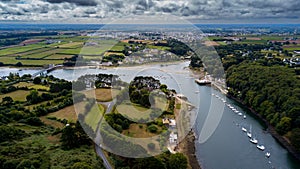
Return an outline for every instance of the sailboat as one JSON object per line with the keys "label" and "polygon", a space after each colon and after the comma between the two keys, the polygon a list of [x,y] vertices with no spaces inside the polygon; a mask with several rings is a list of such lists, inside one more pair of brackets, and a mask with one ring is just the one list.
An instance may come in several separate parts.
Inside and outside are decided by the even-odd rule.
{"label": "sailboat", "polygon": [[269,158],[271,154],[269,153],[271,152],[266,152],[266,154],[265,154],[267,158]]}
{"label": "sailboat", "polygon": [[265,149],[266,148],[262,145],[257,145],[257,148],[260,150],[264,151]]}
{"label": "sailboat", "polygon": [[250,142],[254,144],[257,144],[258,142],[258,140],[257,139],[253,137],[253,138],[250,139]]}
{"label": "sailboat", "polygon": [[250,139],[252,136],[252,132],[251,134],[252,130],[252,126],[250,124],[250,129],[247,133],[247,135]]}
{"label": "sailboat", "polygon": [[242,131],[245,132],[247,132],[247,129],[243,127],[242,126]]}

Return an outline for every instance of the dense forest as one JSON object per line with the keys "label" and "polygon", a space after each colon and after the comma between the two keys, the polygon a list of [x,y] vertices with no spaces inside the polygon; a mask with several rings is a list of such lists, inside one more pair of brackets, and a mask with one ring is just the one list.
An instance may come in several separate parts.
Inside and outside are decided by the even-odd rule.
{"label": "dense forest", "polygon": [[[3,97],[0,103],[0,169],[11,169],[16,168],[18,169],[29,168],[33,169],[38,168],[67,168],[71,169],[82,168],[103,168],[102,162],[94,151],[92,142],[78,122],[46,116],[48,114],[62,109],[73,104],[72,93],[72,86],[71,82],[55,78],[52,76],[31,78],[31,75],[24,75],[20,77],[18,74],[10,74],[7,80],[3,81],[0,90],[1,94],[8,93],[10,96]],[[19,83],[28,84],[33,84],[40,88],[34,89],[25,86],[18,86]],[[82,101],[84,96],[77,93],[75,101]],[[25,98],[25,101],[15,100],[16,96]],[[28,95],[20,96],[21,92],[26,93],[27,91]],[[51,123],[47,125],[42,118]],[[17,94],[10,94],[14,92]]]}
{"label": "dense forest", "polygon": [[300,151],[300,134],[299,130],[300,126],[300,80],[297,76],[295,70],[287,67],[279,66],[268,66],[258,63],[252,63],[245,61],[238,65],[235,65],[229,68],[227,72],[227,84],[230,89],[228,94],[233,96],[243,101],[248,106],[252,108],[268,121],[271,125],[275,127],[277,132],[288,137],[293,145]]}

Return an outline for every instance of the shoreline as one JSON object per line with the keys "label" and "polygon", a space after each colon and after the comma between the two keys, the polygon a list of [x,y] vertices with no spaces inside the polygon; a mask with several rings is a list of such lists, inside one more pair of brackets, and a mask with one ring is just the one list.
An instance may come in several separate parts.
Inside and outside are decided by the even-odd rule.
{"label": "shoreline", "polygon": [[223,91],[221,87],[214,83],[210,86],[224,94],[229,98],[237,102],[249,110],[251,113],[253,115],[260,120],[266,125],[267,129],[266,129],[272,136],[275,140],[279,142],[279,144],[283,146],[293,157],[299,161],[300,161],[300,153],[298,153],[295,149],[284,137],[277,133],[277,132],[274,126],[273,126],[265,119],[253,109],[250,107],[244,104],[242,100],[236,98]]}
{"label": "shoreline", "polygon": [[260,120],[264,122],[264,123],[267,127],[267,130],[272,136],[274,138],[290,153],[293,157],[299,161],[300,161],[300,153],[298,153],[295,149],[284,137],[277,133],[275,127],[273,127],[270,123],[254,110],[250,107],[245,105],[242,101],[228,94],[226,96],[235,101],[241,104],[245,107],[256,117]]}
{"label": "shoreline", "polygon": [[183,140],[182,139],[178,145],[179,152],[183,153],[187,158],[188,162],[188,168],[195,169],[201,169],[201,167],[196,155],[196,149],[195,144],[196,138],[195,134],[193,130],[191,130]]}

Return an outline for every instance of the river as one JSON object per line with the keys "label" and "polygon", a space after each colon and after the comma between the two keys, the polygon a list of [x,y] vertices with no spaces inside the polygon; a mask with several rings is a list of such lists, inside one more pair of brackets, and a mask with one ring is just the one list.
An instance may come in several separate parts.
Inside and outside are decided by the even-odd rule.
{"label": "river", "polygon": [[[296,169],[300,168],[299,162],[292,157],[266,130],[261,121],[252,116],[243,106],[228,98],[213,88],[206,86],[198,86],[194,81],[191,71],[187,70],[188,62],[183,62],[179,63],[166,65],[157,64],[132,67],[123,67],[104,69],[59,69],[50,73],[50,75],[68,80],[74,80],[84,74],[95,74],[102,73],[119,75],[122,80],[128,82],[136,76],[152,76],[168,86],[168,87],[176,90],[188,97],[188,100],[197,107],[198,116],[195,120],[194,129],[199,136],[208,113],[221,113],[219,108],[223,109],[223,115],[216,129],[208,140],[203,143],[196,141],[196,153],[198,160],[201,164],[202,168],[207,169],[251,169],[255,168],[260,169],[274,168],[279,169]],[[242,126],[249,130],[251,125],[252,133],[266,148],[264,152],[257,149],[255,145],[249,142],[247,135],[241,130]],[[1,68],[0,76],[8,75],[10,71],[22,74],[29,73],[33,73],[38,70],[29,70],[18,71],[18,69],[8,68]],[[232,111],[227,105],[229,103],[248,117],[245,119]],[[226,103],[215,97],[212,94],[220,96],[222,98],[226,99]],[[267,151],[271,153],[270,159],[264,156]]]}

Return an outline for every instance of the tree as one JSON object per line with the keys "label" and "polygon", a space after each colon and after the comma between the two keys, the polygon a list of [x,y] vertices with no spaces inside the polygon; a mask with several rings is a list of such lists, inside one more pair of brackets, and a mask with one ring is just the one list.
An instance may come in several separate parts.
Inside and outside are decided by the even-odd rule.
{"label": "tree", "polygon": [[276,129],[278,133],[282,135],[288,132],[291,128],[291,123],[292,119],[288,117],[284,117],[280,120],[279,124],[276,125]]}
{"label": "tree", "polygon": [[187,159],[184,155],[180,153],[175,153],[177,154],[171,154],[171,155],[168,162],[168,168],[171,169],[186,169],[187,167]]}
{"label": "tree", "polygon": [[150,125],[147,129],[152,133],[156,133],[158,129],[155,125],[151,124],[153,125]]}
{"label": "tree", "polygon": [[84,162],[78,162],[74,164],[71,168],[72,169],[91,169],[93,168],[86,163]]}
{"label": "tree", "polygon": [[41,78],[39,77],[35,77],[33,81],[34,84],[40,84],[41,82]]}
{"label": "tree", "polygon": [[14,65],[18,67],[20,67],[24,65],[20,62],[19,62]]}
{"label": "tree", "polygon": [[26,100],[31,103],[34,104],[40,102],[41,98],[39,95],[37,90],[32,90],[29,95],[26,96]]}
{"label": "tree", "polygon": [[291,144],[295,147],[298,152],[300,152],[300,128],[296,128],[292,130],[291,133],[290,138]]}
{"label": "tree", "polygon": [[13,103],[13,99],[11,97],[7,96],[2,99],[2,103],[5,105],[9,105]]}

